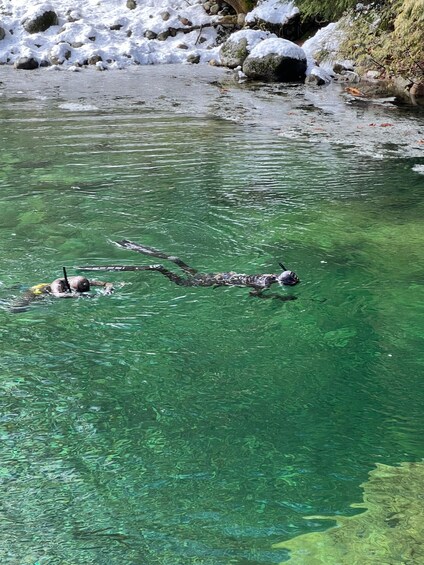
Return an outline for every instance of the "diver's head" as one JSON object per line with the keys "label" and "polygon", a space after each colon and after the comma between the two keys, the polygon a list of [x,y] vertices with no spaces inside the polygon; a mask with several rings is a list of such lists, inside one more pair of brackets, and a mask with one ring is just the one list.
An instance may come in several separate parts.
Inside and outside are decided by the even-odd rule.
{"label": "diver's head", "polygon": [[66,282],[64,278],[59,278],[55,280],[50,284],[52,294],[56,295],[61,294],[68,292],[68,290]]}
{"label": "diver's head", "polygon": [[66,293],[82,293],[90,291],[90,284],[88,279],[82,276],[72,276],[65,278],[59,278],[52,282],[50,286],[53,295],[60,295]]}
{"label": "diver's head", "polygon": [[277,282],[282,285],[294,286],[300,282],[300,280],[296,274],[295,272],[287,270],[282,263],[279,263],[279,264],[283,270],[281,274],[277,276]]}
{"label": "diver's head", "polygon": [[87,292],[90,290],[90,285],[89,281],[86,277],[80,276],[70,276],[72,277],[68,277],[69,284],[71,291],[76,292],[82,293]]}

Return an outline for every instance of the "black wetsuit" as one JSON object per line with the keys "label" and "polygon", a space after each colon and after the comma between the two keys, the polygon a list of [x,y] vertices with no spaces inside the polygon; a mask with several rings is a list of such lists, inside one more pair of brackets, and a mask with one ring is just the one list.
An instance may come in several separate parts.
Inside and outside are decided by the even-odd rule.
{"label": "black wetsuit", "polygon": [[161,273],[177,285],[184,286],[200,286],[204,287],[223,286],[227,286],[250,287],[259,290],[264,290],[269,288],[273,283],[277,282],[277,275],[273,274],[240,274],[235,272],[211,273],[197,273],[187,277],[183,277],[167,269],[162,265],[150,265],[139,270],[153,270]]}
{"label": "black wetsuit", "polygon": [[[182,286],[198,286],[206,287],[229,286],[248,287],[252,289],[251,295],[261,296],[262,291],[269,289],[271,285],[281,281],[281,275],[275,274],[240,274],[235,272],[211,273],[200,273],[195,269],[191,267],[175,256],[167,254],[153,248],[145,246],[126,240],[116,242],[120,247],[131,250],[150,256],[157,258],[163,258],[172,261],[183,270],[186,276],[182,276],[169,270],[161,264],[145,265],[83,266],[78,270],[93,271],[155,271],[159,272],[176,284]],[[291,282],[283,282],[283,284],[292,285],[297,284],[299,280],[294,272],[285,271],[291,276]],[[292,295],[285,296],[275,295],[271,296],[284,300],[293,300],[297,298]]]}

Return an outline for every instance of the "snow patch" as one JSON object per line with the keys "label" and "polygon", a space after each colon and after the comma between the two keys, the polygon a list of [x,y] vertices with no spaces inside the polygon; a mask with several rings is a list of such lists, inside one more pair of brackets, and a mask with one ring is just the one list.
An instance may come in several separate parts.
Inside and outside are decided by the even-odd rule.
{"label": "snow patch", "polygon": [[274,54],[293,59],[303,60],[306,59],[306,55],[303,49],[294,43],[285,39],[277,38],[270,38],[262,41],[250,52],[250,57],[255,58],[261,58],[270,54]]}
{"label": "snow patch", "polygon": [[295,6],[293,2],[286,2],[279,0],[260,0],[257,6],[250,12],[246,15],[246,22],[251,23],[258,19],[274,24],[278,24],[285,25],[288,21],[299,13],[299,9]]}
{"label": "snow patch", "polygon": [[424,175],[424,165],[416,164],[418,165],[414,165],[412,168],[413,171]]}
{"label": "snow patch", "polygon": [[241,40],[246,39],[247,43],[247,47],[249,51],[253,49],[256,45],[262,41],[271,37],[277,37],[269,32],[250,29],[244,29],[246,30],[241,30],[234,33],[228,38],[228,42],[237,43]]}

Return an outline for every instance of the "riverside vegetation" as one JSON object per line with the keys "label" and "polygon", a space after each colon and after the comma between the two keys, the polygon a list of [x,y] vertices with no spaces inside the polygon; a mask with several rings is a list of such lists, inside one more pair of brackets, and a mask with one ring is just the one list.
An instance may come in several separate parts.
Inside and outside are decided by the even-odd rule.
{"label": "riverside vegetation", "polygon": [[[306,33],[324,23],[338,21],[345,37],[340,46],[340,56],[353,60],[359,73],[388,81],[409,92],[413,96],[424,97],[424,0],[381,0],[359,3],[355,0],[297,0],[296,4],[299,8],[300,29]],[[230,0],[226,2],[238,12],[248,12],[257,4],[257,0]],[[324,59],[329,54],[323,51],[319,58]]]}

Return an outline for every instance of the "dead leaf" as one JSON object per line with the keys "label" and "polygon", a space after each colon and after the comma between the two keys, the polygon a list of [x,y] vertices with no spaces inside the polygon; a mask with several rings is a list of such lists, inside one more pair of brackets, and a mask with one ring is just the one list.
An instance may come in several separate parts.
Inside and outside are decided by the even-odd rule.
{"label": "dead leaf", "polygon": [[345,91],[350,94],[354,96],[364,96],[364,93],[360,91],[360,90],[353,87],[346,87]]}

